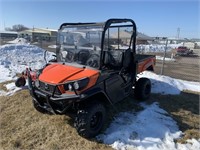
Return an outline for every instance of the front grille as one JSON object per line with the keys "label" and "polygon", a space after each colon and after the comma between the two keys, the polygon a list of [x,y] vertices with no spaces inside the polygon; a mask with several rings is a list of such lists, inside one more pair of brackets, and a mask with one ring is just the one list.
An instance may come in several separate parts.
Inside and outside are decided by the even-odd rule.
{"label": "front grille", "polygon": [[55,94],[61,95],[61,93],[57,86],[48,84],[43,82],[39,81],[39,87],[40,89],[49,93],[53,93],[54,89],[55,87],[56,89],[55,90]]}

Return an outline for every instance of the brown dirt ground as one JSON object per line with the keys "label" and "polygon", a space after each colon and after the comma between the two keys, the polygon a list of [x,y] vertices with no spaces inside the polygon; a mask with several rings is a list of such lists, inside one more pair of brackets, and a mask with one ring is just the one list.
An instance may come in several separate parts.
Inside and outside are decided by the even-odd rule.
{"label": "brown dirt ground", "polygon": [[[191,81],[200,82],[200,49],[194,49],[194,54],[189,56],[178,56],[174,57],[175,61],[165,61],[164,66],[163,75],[169,76],[174,78],[186,80]],[[155,72],[160,75],[162,66],[162,62],[161,60],[157,60],[156,63]],[[166,56],[167,58],[171,58],[171,55],[173,51],[174,54],[174,50],[172,50],[172,51],[167,53]],[[152,53],[150,54],[155,55],[164,56],[164,53]]]}

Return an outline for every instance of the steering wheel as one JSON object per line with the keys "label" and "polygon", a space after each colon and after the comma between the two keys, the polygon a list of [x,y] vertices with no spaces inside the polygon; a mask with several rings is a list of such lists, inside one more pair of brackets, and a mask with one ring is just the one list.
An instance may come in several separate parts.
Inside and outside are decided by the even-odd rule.
{"label": "steering wheel", "polygon": [[87,59],[86,65],[87,65],[94,68],[98,68],[99,66],[99,55],[97,54],[92,54],[88,60]]}
{"label": "steering wheel", "polygon": [[85,65],[90,55],[90,54],[89,50],[80,50],[76,55],[74,59],[76,60],[74,61],[76,61],[80,64],[81,64]]}

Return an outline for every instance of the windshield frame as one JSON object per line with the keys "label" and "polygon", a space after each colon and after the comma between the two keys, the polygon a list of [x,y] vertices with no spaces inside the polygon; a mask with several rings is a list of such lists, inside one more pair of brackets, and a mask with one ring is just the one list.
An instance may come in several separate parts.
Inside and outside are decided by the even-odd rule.
{"label": "windshield frame", "polygon": [[[100,65],[98,69],[98,70],[102,70],[102,68],[104,68],[105,53],[104,48],[104,42],[106,30],[109,28],[116,27],[124,27],[127,25],[122,25],[124,22],[124,24],[128,23],[130,24],[126,27],[132,27],[133,31],[131,36],[129,48],[130,48],[132,53],[131,54],[133,58],[133,61],[135,61],[136,47],[136,42],[137,30],[135,22],[131,19],[124,19],[113,18],[109,19],[105,22],[100,22],[94,23],[96,22],[88,23],[63,23],[60,27],[58,31],[62,30],[64,27],[71,26],[101,26],[103,30],[102,33],[101,38],[100,55],[100,59],[99,61]],[[59,49],[59,47],[56,48]],[[95,69],[97,69],[96,67]]]}
{"label": "windshield frame", "polygon": [[[85,23],[64,23],[66,24],[62,24],[58,32],[56,45],[57,45],[56,51],[57,57],[57,61],[60,62],[69,63],[74,66],[91,67],[95,69],[99,69],[100,65],[101,45],[102,40],[103,24]],[[72,61],[70,61],[62,59],[62,52],[63,52],[66,51],[72,54],[73,56]],[[70,35],[73,40],[70,45],[68,42],[67,44],[68,40],[66,39],[62,39],[60,38],[65,38]],[[95,65],[88,65],[88,64],[89,59],[95,59]],[[81,52],[82,56],[83,59],[83,55],[84,56],[86,60],[82,61],[78,61]],[[82,43],[80,42],[79,44],[78,40],[81,41],[82,39]],[[87,55],[89,57],[86,59]],[[82,44],[84,45],[80,45],[80,43]],[[65,41],[66,43],[63,42]]]}

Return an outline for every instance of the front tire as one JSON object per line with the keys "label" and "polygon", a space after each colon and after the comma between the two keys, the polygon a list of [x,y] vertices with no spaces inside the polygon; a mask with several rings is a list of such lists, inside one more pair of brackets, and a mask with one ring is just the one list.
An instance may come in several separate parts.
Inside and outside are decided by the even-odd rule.
{"label": "front tire", "polygon": [[36,110],[41,113],[46,114],[47,112],[44,108],[40,107],[38,103],[34,100],[32,100],[33,105]]}
{"label": "front tire", "polygon": [[141,78],[136,82],[135,89],[135,93],[134,93],[136,98],[138,98],[140,100],[145,100],[149,98],[151,93],[151,81],[147,78]]}
{"label": "front tire", "polygon": [[106,111],[104,105],[103,105],[100,103],[96,103],[92,104],[88,105],[90,106],[85,106],[83,109],[79,110],[78,109],[77,115],[75,119],[74,125],[79,135],[80,135],[86,138],[90,138],[95,136],[99,133],[102,128],[105,121]]}

